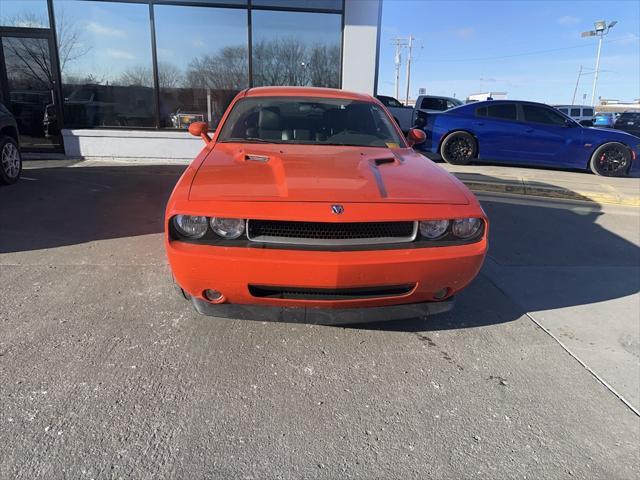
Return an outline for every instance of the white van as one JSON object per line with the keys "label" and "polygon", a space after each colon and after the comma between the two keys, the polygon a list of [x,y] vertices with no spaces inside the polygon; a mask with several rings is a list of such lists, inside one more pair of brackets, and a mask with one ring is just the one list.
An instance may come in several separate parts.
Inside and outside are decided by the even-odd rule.
{"label": "white van", "polygon": [[594,108],[590,106],[580,105],[554,105],[554,107],[564,114],[572,118],[582,125],[585,126],[592,126],[594,118]]}

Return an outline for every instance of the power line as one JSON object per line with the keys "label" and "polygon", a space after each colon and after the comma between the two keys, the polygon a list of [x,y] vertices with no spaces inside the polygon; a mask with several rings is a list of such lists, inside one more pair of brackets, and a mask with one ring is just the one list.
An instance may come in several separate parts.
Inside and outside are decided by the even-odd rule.
{"label": "power line", "polygon": [[[441,62],[445,63],[456,62],[464,62],[479,61],[499,59],[509,58],[534,55],[572,49],[592,47],[590,45],[585,44],[583,45],[579,45],[542,50],[512,54],[496,56],[459,59],[453,59],[449,58],[443,59],[430,59],[431,62]],[[603,43],[611,43],[628,40],[628,38],[621,38],[615,39]]]}

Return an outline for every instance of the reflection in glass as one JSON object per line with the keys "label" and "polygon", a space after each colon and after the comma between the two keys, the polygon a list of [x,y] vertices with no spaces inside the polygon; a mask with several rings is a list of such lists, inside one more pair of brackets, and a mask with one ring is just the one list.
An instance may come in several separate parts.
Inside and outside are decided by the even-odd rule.
{"label": "reflection in glass", "polygon": [[274,85],[291,85],[339,88],[340,72],[341,15],[334,14],[254,10],[252,14],[253,84],[257,86]]}
{"label": "reflection in glass", "polygon": [[341,10],[342,6],[342,0],[252,0],[252,7],[262,6],[275,7],[307,9]]}
{"label": "reflection in glass", "polygon": [[215,128],[226,108],[238,91],[248,86],[248,52],[247,11],[243,9],[234,9],[182,6],[156,5],[154,9],[160,95],[160,119],[162,127],[185,128],[194,121],[207,121],[211,129]]}
{"label": "reflection in glass", "polygon": [[65,126],[70,127],[103,126],[155,126],[155,96],[153,86],[151,46],[149,20],[149,6],[142,4],[56,0],[54,2],[62,78]]}
{"label": "reflection in glass", "polygon": [[6,105],[15,117],[20,135],[20,141],[24,148],[35,149],[50,148],[59,144],[59,139],[48,133],[46,109],[54,107],[54,95],[53,91],[54,79],[48,41],[42,38],[10,37],[4,36],[0,45],[4,56],[7,75],[7,90],[8,96]]}
{"label": "reflection in glass", "polygon": [[0,26],[22,27],[31,28],[49,28],[47,0],[0,0]]}

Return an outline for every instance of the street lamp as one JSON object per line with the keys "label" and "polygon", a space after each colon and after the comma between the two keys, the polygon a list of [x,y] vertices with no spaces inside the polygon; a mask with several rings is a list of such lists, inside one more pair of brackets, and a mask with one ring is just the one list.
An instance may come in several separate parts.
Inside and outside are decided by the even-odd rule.
{"label": "street lamp", "polygon": [[598,79],[601,49],[602,45],[603,36],[609,33],[610,29],[614,27],[617,23],[617,21],[613,21],[608,24],[606,20],[601,20],[594,23],[594,30],[582,32],[581,37],[586,37],[599,36],[595,71],[592,92],[591,105],[595,107],[595,98],[597,81]]}

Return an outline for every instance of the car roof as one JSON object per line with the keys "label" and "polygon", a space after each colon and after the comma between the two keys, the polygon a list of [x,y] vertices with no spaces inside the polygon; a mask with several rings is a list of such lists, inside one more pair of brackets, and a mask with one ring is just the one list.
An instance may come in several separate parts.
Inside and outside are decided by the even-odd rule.
{"label": "car roof", "polygon": [[[502,104],[511,104],[532,105],[548,107],[552,107],[550,105],[538,102],[525,101],[521,100],[484,100],[486,101],[481,101],[469,103],[463,106],[471,106],[474,108],[479,108],[484,106]],[[456,108],[461,108],[460,106]],[[558,106],[554,106],[553,108]]]}
{"label": "car roof", "polygon": [[595,108],[589,105],[575,105],[557,104],[553,104],[555,105],[550,105],[556,108],[590,108],[592,109]]}
{"label": "car roof", "polygon": [[323,98],[334,98],[355,100],[368,101],[372,101],[373,97],[367,94],[352,92],[338,89],[314,87],[269,86],[267,87],[257,87],[246,90],[245,97],[274,96],[308,97]]}

